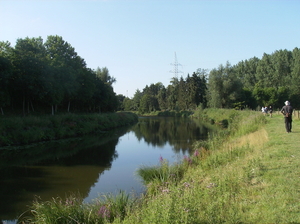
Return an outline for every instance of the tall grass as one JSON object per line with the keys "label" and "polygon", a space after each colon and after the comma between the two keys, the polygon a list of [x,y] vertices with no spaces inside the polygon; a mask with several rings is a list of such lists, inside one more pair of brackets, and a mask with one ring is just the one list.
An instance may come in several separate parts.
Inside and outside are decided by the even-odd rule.
{"label": "tall grass", "polygon": [[79,195],[71,195],[65,199],[59,198],[53,198],[51,201],[43,202],[37,199],[33,204],[30,211],[31,214],[20,218],[20,222],[25,223],[48,224],[82,224],[84,223],[93,224],[110,223],[116,220],[122,221],[126,215],[128,211],[132,206],[136,199],[123,191],[121,191],[116,195],[112,195],[112,194],[100,196],[99,198],[95,199],[93,203],[84,203]]}
{"label": "tall grass", "polygon": [[167,160],[165,160],[161,157],[158,165],[156,166],[141,166],[137,171],[137,175],[141,177],[143,180],[145,185],[147,185],[147,190],[148,194],[154,194],[159,193],[162,191],[168,191],[167,186],[171,184],[175,184],[182,179],[184,172],[184,167],[180,164],[175,164],[171,166],[169,164]]}

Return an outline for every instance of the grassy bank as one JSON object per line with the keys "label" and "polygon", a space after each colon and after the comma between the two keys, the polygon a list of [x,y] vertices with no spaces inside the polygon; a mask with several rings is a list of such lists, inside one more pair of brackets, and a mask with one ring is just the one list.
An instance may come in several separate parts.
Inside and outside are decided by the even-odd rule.
{"label": "grassy bank", "polygon": [[36,202],[32,209],[35,218],[30,223],[161,223],[300,223],[300,207],[299,176],[300,156],[299,145],[300,121],[295,119],[293,132],[288,134],[285,130],[282,116],[274,114],[273,118],[262,116],[260,112],[224,110],[207,110],[202,114],[218,123],[227,120],[228,129],[208,142],[197,142],[194,154],[185,158],[181,163],[171,166],[162,158],[158,163],[157,167],[142,167],[138,173],[143,176],[149,191],[141,198],[131,198],[122,193],[116,196],[107,196],[97,199],[93,204],[83,204],[75,198],[65,201],[55,199],[50,202]]}
{"label": "grassy bank", "polygon": [[0,146],[15,145],[22,145],[36,142],[60,139],[79,136],[91,133],[97,131],[104,131],[123,126],[137,122],[138,118],[136,114],[121,112],[119,113],[95,114],[66,114],[51,116],[52,115],[42,116],[14,117],[0,117]]}

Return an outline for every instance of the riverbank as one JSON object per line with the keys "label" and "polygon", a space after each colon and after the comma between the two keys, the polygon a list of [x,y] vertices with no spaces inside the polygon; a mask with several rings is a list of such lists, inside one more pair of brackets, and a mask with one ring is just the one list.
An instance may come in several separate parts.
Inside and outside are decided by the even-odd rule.
{"label": "riverbank", "polygon": [[272,118],[263,116],[258,112],[248,111],[206,110],[203,114],[218,123],[227,119],[228,127],[224,132],[207,142],[199,142],[195,147],[195,153],[171,169],[166,161],[162,157],[157,169],[161,175],[159,175],[147,184],[148,192],[141,198],[132,199],[123,192],[116,196],[105,196],[96,200],[94,204],[84,204],[76,197],[71,197],[66,202],[56,199],[50,202],[42,203],[36,202],[33,208],[36,219],[30,223],[59,223],[80,223],[229,223],[296,223],[300,221],[299,188],[299,177],[300,153],[298,149],[299,142],[300,124],[298,119],[294,119],[294,125],[293,132],[288,134],[285,130],[282,116],[274,114]]}
{"label": "riverbank", "polygon": [[0,117],[0,147],[14,145],[22,145],[44,141],[54,140],[67,138],[80,136],[94,132],[101,132],[132,124],[138,121],[138,117],[136,114],[128,112],[120,112],[116,113],[90,114],[64,114],[52,116],[51,115],[39,116],[15,117]]}

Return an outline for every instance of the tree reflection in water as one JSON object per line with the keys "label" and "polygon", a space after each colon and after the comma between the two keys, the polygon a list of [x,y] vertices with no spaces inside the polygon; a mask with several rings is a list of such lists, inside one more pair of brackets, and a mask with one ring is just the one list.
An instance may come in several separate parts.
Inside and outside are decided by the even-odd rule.
{"label": "tree reflection in water", "polygon": [[[122,186],[127,184],[131,186],[133,181],[129,176],[133,176],[133,172],[143,163],[154,163],[158,161],[159,157],[157,153],[161,154],[165,153],[166,144],[169,148],[168,155],[180,154],[185,155],[192,153],[192,144],[197,140],[206,139],[209,132],[212,132],[211,127],[191,119],[177,118],[141,117],[136,125],[105,134],[88,136],[78,139],[71,139],[45,143],[33,146],[19,147],[13,147],[0,150],[0,173],[1,177],[0,196],[0,220],[12,220],[25,211],[37,195],[44,201],[50,200],[53,197],[59,197],[63,198],[71,193],[79,193],[83,199],[89,195],[94,195],[94,191],[99,192],[98,184],[102,186],[111,182],[115,186],[115,180]],[[135,138],[125,142],[124,137],[125,133]],[[153,152],[155,147],[160,148],[165,151]],[[125,143],[127,148],[120,143]],[[143,144],[135,144],[139,142],[143,142]],[[150,146],[147,150],[147,145]],[[116,151],[117,147],[119,152]]]}
{"label": "tree reflection in water", "polygon": [[186,118],[173,118],[159,117],[155,118],[143,117],[139,119],[139,123],[135,125],[132,129],[139,140],[144,139],[145,142],[154,146],[162,147],[168,143],[173,146],[173,151],[176,153],[182,152],[184,154],[191,153],[192,149],[192,143],[198,140],[203,140],[207,138],[209,130],[213,128],[196,121],[192,119]]}

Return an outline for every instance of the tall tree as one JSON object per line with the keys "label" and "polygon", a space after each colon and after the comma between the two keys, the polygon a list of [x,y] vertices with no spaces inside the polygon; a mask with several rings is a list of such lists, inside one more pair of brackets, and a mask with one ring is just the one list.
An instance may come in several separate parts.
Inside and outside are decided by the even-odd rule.
{"label": "tall tree", "polygon": [[172,110],[176,109],[176,110],[178,109],[177,104],[178,89],[178,85],[177,84],[175,85],[168,85],[166,92],[167,92],[167,105],[168,109]]}
{"label": "tall tree", "polygon": [[0,42],[0,110],[2,115],[4,115],[4,110],[2,109],[10,104],[10,98],[9,87],[10,83],[9,82],[13,73],[12,60],[11,62],[12,52],[13,50],[9,42]]}
{"label": "tall tree", "polygon": [[222,76],[222,72],[223,66],[221,65],[220,64],[219,69],[214,69],[210,71],[208,82],[208,97],[209,95],[208,101],[209,107],[216,108],[221,108],[222,106],[222,93],[223,85]]}
{"label": "tall tree", "polygon": [[242,86],[241,82],[237,77],[232,66],[227,61],[226,66],[220,65],[218,70],[211,70],[209,77],[209,92],[210,96],[209,103],[211,107],[232,108],[234,104],[236,104],[242,97]]}
{"label": "tall tree", "polygon": [[195,71],[189,79],[189,75],[186,80],[188,86],[189,100],[190,98],[189,108],[193,108],[194,109],[201,103],[202,103],[204,107],[206,104],[206,93],[207,89],[206,82],[206,70],[204,69],[198,69],[196,73]]}
{"label": "tall tree", "polygon": [[280,86],[287,86],[285,85],[290,83],[289,82],[291,79],[291,70],[292,58],[292,54],[290,51],[284,50],[279,50],[272,54],[272,59],[274,70],[273,76],[272,80],[273,84],[273,87],[277,89]]}
{"label": "tall tree", "polygon": [[244,88],[251,90],[253,90],[254,87],[257,82],[258,82],[256,76],[256,70],[260,59],[256,58],[258,57],[253,57],[248,60],[242,61],[237,64],[238,65],[233,66],[233,70],[234,69],[237,76],[240,80]]}
{"label": "tall tree", "polygon": [[45,44],[50,65],[51,65],[53,74],[53,79],[48,92],[49,92],[48,102],[52,105],[52,114],[55,113],[53,109],[55,105],[61,104],[65,98],[68,102],[68,111],[70,110],[70,106],[71,100],[73,100],[81,84],[78,81],[78,76],[82,69],[85,69],[86,65],[85,61],[77,55],[74,49],[68,42],[64,41],[62,37],[55,35],[57,36],[48,36],[47,40]]}
{"label": "tall tree", "polygon": [[278,86],[278,80],[272,75],[275,73],[274,64],[272,63],[272,59],[271,55],[264,53],[262,58],[259,62],[257,68],[256,75],[257,83],[258,83],[260,87],[274,87]]}
{"label": "tall tree", "polygon": [[101,68],[97,67],[96,72],[96,76],[100,78],[103,82],[108,84],[111,85],[116,82],[116,79],[112,76],[110,76],[109,71],[106,67]]}
{"label": "tall tree", "polygon": [[140,103],[139,112],[144,113],[149,113],[151,110],[151,96],[148,94],[144,94],[142,98],[141,99]]}
{"label": "tall tree", "polygon": [[[178,89],[177,104],[180,110],[187,110],[189,105],[191,101],[191,98],[189,96],[188,87],[186,81],[185,81],[182,76],[179,80]],[[189,80],[189,76],[188,74],[187,80]]]}
{"label": "tall tree", "polygon": [[79,108],[85,108],[86,111],[92,111],[93,109],[94,102],[93,101],[93,97],[96,90],[95,77],[93,70],[83,68],[78,71],[77,76],[76,82],[79,83],[79,87],[77,91],[76,92],[75,98],[76,100],[75,101]]}
{"label": "tall tree", "polygon": [[34,100],[38,100],[44,97],[45,93],[44,86],[44,78],[47,74],[47,68],[46,53],[42,38],[28,38],[23,39],[18,39],[15,47],[13,59],[14,67],[14,84],[16,88],[17,92],[14,94],[17,94],[19,98],[22,98],[23,104],[23,113],[25,113],[25,107],[26,105],[28,114],[30,110],[34,110],[33,103]]}
{"label": "tall tree", "polygon": [[143,93],[138,89],[137,89],[132,99],[132,104],[131,106],[134,111],[138,111],[140,104],[141,98],[142,100]]}
{"label": "tall tree", "polygon": [[167,91],[165,87],[164,87],[160,89],[158,93],[157,98],[160,110],[164,110],[168,109],[167,102]]}
{"label": "tall tree", "polygon": [[300,49],[298,48],[294,48],[292,52],[291,72],[291,77],[290,82],[287,82],[286,84],[286,88],[289,88],[293,99],[290,99],[293,101],[293,105],[299,105],[300,107],[300,95],[299,91],[300,87]]}

